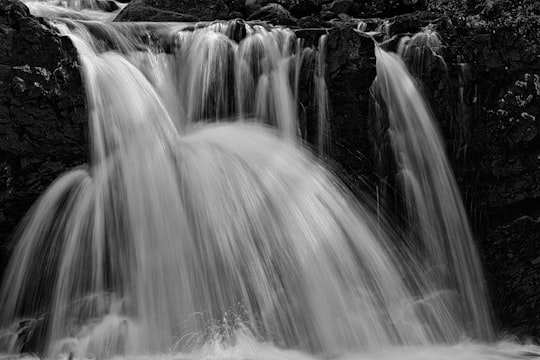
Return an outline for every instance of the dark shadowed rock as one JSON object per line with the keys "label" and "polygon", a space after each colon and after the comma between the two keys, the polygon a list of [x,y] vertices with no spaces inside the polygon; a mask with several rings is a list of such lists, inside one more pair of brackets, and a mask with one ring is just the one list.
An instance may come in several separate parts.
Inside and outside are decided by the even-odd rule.
{"label": "dark shadowed rock", "polygon": [[128,5],[115,17],[113,21],[120,22],[127,22],[131,21],[134,22],[139,21],[162,22],[196,22],[200,20],[199,18],[194,16],[166,10],[162,10],[151,6],[145,5],[145,0],[134,0]]}
{"label": "dark shadowed rock", "polygon": [[[145,21],[198,21],[196,20],[188,20],[190,15],[192,19],[206,20],[225,19],[229,19],[229,9],[224,0],[134,0],[129,3],[117,17],[114,21],[143,21],[145,16],[150,16],[152,20],[146,18]],[[166,13],[161,13],[158,11],[166,11]],[[125,14],[120,16],[123,12]]]}
{"label": "dark shadowed rock", "polygon": [[314,14],[318,14],[318,13],[323,7],[315,1],[309,0],[291,0],[290,4],[289,9],[292,15],[298,18],[309,16]]}
{"label": "dark shadowed rock", "polygon": [[[513,6],[509,0],[497,3],[497,10],[483,11],[469,5],[447,2],[448,6],[456,6],[456,13],[449,12],[439,18],[433,13],[420,13],[401,16],[391,19],[393,32],[416,32],[428,22],[436,23],[445,45],[441,50],[448,67],[448,71],[439,71],[431,65],[426,71],[422,85],[445,136],[447,147],[463,196],[476,231],[483,259],[495,312],[501,327],[511,333],[527,336],[540,336],[540,323],[536,306],[540,301],[538,282],[540,250],[536,244],[538,240],[538,219],[540,215],[540,129],[536,123],[540,113],[540,19],[530,15],[530,6]],[[457,9],[460,5],[465,6],[460,13]],[[469,15],[475,9],[477,15]]]}
{"label": "dark shadowed rock", "polygon": [[261,8],[253,13],[249,16],[248,20],[260,20],[265,21],[272,24],[279,25],[286,25],[291,26],[296,25],[297,19],[293,17],[289,11],[279,4],[271,3]]}
{"label": "dark shadowed rock", "polygon": [[111,0],[100,0],[102,1],[97,1],[97,6],[98,6],[100,10],[107,12],[111,12],[115,11],[119,9],[118,5],[113,1]]}
{"label": "dark shadowed rock", "polygon": [[302,17],[314,14],[321,10],[321,5],[315,0],[246,0],[245,6],[247,14],[249,15],[259,10],[263,7],[269,4],[273,3],[278,4],[282,6],[286,9],[291,12],[294,17]]}
{"label": "dark shadowed rock", "polygon": [[234,12],[238,13],[242,13],[242,17],[245,16],[246,12],[246,0],[226,0],[226,4],[229,10],[229,16],[230,18],[234,18],[237,16],[233,16],[230,14]]}
{"label": "dark shadowed rock", "polygon": [[280,5],[286,9],[290,11],[291,7],[295,1],[293,0],[246,0],[245,5],[246,11],[248,15],[250,15],[255,12],[259,10],[265,6],[271,4],[276,4]]}
{"label": "dark shadowed rock", "polygon": [[[445,62],[435,55],[417,75],[445,136],[447,151],[455,171],[469,215],[478,237],[497,321],[503,330],[525,336],[540,336],[540,322],[536,304],[540,304],[540,249],[537,245],[539,239],[540,197],[540,129],[537,124],[540,114],[540,19],[531,15],[534,5],[517,7],[504,0],[495,12],[489,14],[477,8],[476,15],[466,15],[476,8],[469,1],[462,12],[439,14],[427,11],[400,15],[389,19],[393,33],[411,34],[432,23],[441,33],[443,48],[437,50],[444,56]],[[331,30],[328,38],[327,79],[331,105],[330,115],[332,137],[331,156],[350,182],[364,184],[373,194],[378,180],[373,174],[377,155],[371,147],[373,136],[368,118],[369,86],[375,75],[372,42],[354,32],[346,23],[332,22],[340,28]],[[388,45],[393,49],[397,48],[397,41]],[[424,54],[433,53],[435,49],[425,49]]]}
{"label": "dark shadowed rock", "polygon": [[327,83],[331,106],[330,111],[331,151],[330,155],[338,164],[350,184],[359,184],[364,181],[372,183],[373,165],[368,131],[369,95],[369,88],[376,74],[375,68],[374,45],[372,40],[359,34],[348,25],[341,28],[331,30],[327,39]]}
{"label": "dark shadowed rock", "polygon": [[502,331],[521,337],[536,337],[540,336],[539,326],[540,322],[540,313],[537,309],[539,303],[538,284],[540,284],[540,243],[538,234],[540,234],[540,218],[532,218],[528,216],[522,216],[506,224],[499,226],[487,236],[486,246],[482,248],[487,277],[490,284],[496,284],[491,290],[493,307],[497,313]]}
{"label": "dark shadowed rock", "polygon": [[372,17],[389,17],[401,14],[411,13],[415,11],[426,9],[426,0],[394,0],[390,1],[384,0],[362,1],[354,0],[333,0],[335,1],[325,3],[322,7],[322,13],[321,15],[327,18],[336,17],[340,14],[346,14],[355,17],[367,18]]}
{"label": "dark shadowed rock", "polygon": [[70,168],[85,162],[87,142],[85,99],[77,62],[77,54],[69,38],[60,36],[41,20],[30,15],[27,7],[18,0],[0,0],[0,269],[5,265],[6,255],[11,246],[10,238],[14,228],[35,200],[58,175]]}
{"label": "dark shadowed rock", "polygon": [[354,0],[334,0],[333,2],[325,7],[325,9],[330,11],[336,14],[340,14],[343,13],[351,15],[356,15],[358,7]]}
{"label": "dark shadowed rock", "polygon": [[304,28],[327,28],[331,27],[331,24],[327,22],[316,16],[311,15],[309,16],[305,16],[300,19],[299,18],[297,23],[299,27]]}

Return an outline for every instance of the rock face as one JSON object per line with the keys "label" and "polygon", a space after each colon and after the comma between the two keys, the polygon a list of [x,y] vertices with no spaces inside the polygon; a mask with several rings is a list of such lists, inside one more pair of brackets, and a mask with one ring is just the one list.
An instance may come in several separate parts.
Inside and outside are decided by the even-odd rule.
{"label": "rock face", "polygon": [[200,20],[198,17],[192,15],[184,14],[172,11],[158,9],[152,6],[146,5],[144,0],[134,0],[120,12],[113,20],[118,22],[139,21],[164,22],[196,22]]}
{"label": "rock face", "polygon": [[[189,20],[176,20],[188,15],[201,20],[229,19],[236,17],[259,19],[266,16],[272,23],[290,26],[296,24],[296,18],[301,18],[307,16],[315,16],[325,20],[338,19],[341,13],[350,16],[368,18],[390,16],[425,9],[427,0],[372,0],[368,1],[354,0],[215,0],[134,0],[117,16],[116,21],[191,21]],[[273,22],[277,18],[282,22]],[[161,11],[171,12],[173,13],[161,13]]]}
{"label": "rock face", "polygon": [[117,21],[190,21],[224,19],[229,19],[229,8],[224,0],[200,0],[196,1],[190,0],[136,0],[129,3],[114,20]]}
{"label": "rock face", "polygon": [[331,138],[330,155],[341,169],[349,184],[355,186],[360,178],[364,182],[372,182],[373,166],[369,136],[367,131],[368,121],[370,92],[369,88],[375,77],[376,73],[373,41],[361,35],[348,26],[330,31],[327,40],[327,80],[330,105],[330,124]]}
{"label": "rock face", "polygon": [[296,25],[297,21],[290,13],[290,12],[280,5],[275,3],[271,3],[254,12],[249,16],[248,20],[259,20],[268,22],[273,24],[280,25],[290,25],[288,26]]}
{"label": "rock face", "polygon": [[30,15],[27,6],[16,0],[0,0],[0,263],[0,272],[5,264],[6,254],[11,248],[10,237],[14,228],[35,200],[59,174],[69,168],[86,162],[86,120],[85,99],[77,62],[77,53],[68,37],[61,37],[41,20]]}
{"label": "rock face", "polygon": [[469,189],[475,196],[474,201],[482,217],[479,228],[484,235],[481,245],[490,282],[494,307],[504,328],[523,335],[540,336],[540,317],[537,307],[540,302],[540,290],[538,278],[540,271],[540,262],[536,260],[539,256],[540,227],[538,221],[540,214],[540,143],[538,119],[540,119],[540,50],[538,39],[540,32],[540,19],[532,17],[523,24],[487,24],[467,33],[462,29],[458,29],[458,36],[452,40],[454,44],[461,44],[466,60],[470,62],[473,75],[466,100],[474,111],[472,118],[471,131],[468,143],[471,172],[477,178],[468,180]]}
{"label": "rock face", "polygon": [[[497,12],[469,2],[456,13],[414,13],[392,18],[391,32],[408,34],[416,32],[429,23],[434,23],[442,36],[443,46],[440,50],[446,65],[432,60],[417,77],[423,81],[423,88],[444,133],[447,147],[480,247],[493,306],[500,329],[516,335],[540,337],[540,316],[537,308],[540,303],[540,148],[539,124],[540,104],[540,17],[532,15],[532,1],[519,8],[510,2],[498,1]],[[327,78],[330,95],[333,144],[332,156],[351,179],[360,178],[373,193],[377,184],[373,174],[377,155],[369,144],[373,142],[373,134],[369,134],[368,109],[369,85],[374,76],[374,61],[370,44],[345,27],[331,31],[328,39]],[[459,3],[447,1],[449,8]]]}

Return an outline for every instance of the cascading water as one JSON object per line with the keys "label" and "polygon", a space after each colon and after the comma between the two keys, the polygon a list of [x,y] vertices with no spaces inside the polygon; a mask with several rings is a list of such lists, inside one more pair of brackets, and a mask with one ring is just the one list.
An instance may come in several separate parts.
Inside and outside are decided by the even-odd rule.
{"label": "cascading water", "polygon": [[[57,27],[71,38],[79,51],[88,99],[92,162],[87,167],[73,170],[60,177],[32,208],[0,290],[0,351],[17,353],[28,339],[37,338],[44,354],[54,357],[64,354],[77,357],[106,358],[118,355],[179,354],[183,358],[213,358],[302,359],[316,356],[395,357],[456,358],[500,358],[525,348],[509,345],[494,347],[470,344],[451,346],[437,345],[467,334],[470,327],[452,318],[455,314],[445,301],[429,301],[442,288],[428,287],[434,279],[422,272],[428,265],[400,245],[319,161],[299,143],[304,132],[298,118],[298,73],[307,54],[289,30],[237,23],[216,23],[182,32],[183,25],[152,25],[153,36],[138,36],[150,26],[142,24],[117,25],[61,20]],[[392,104],[398,87],[387,78],[404,75],[393,66],[388,54],[380,52],[378,64],[385,103]],[[317,64],[318,132],[316,148],[323,149],[326,112],[323,56]],[[474,268],[463,268],[456,280],[471,285],[481,276]],[[468,302],[484,296],[469,287]],[[463,217],[458,204],[452,216]],[[156,50],[166,42],[169,53]],[[491,330],[489,322],[474,325]],[[449,169],[439,175],[453,179]],[[400,109],[390,107],[391,118]]]}
{"label": "cascading water", "polygon": [[[399,56],[388,53],[376,46],[377,68],[377,88],[386,106],[391,144],[395,155],[399,180],[405,194],[408,220],[412,223],[413,237],[418,238],[416,250],[427,260],[424,265],[432,288],[451,292],[450,296],[458,298],[446,300],[453,304],[452,319],[458,322],[456,328],[466,328],[476,337],[484,339],[493,339],[493,332],[486,297],[486,292],[479,259],[463,204],[444,150],[444,144],[422,95],[418,90],[413,79]],[[421,44],[414,44],[412,49],[405,47],[401,52],[410,58],[412,52],[420,55],[415,70],[420,71],[425,61],[424,52],[429,50],[424,48]]]}

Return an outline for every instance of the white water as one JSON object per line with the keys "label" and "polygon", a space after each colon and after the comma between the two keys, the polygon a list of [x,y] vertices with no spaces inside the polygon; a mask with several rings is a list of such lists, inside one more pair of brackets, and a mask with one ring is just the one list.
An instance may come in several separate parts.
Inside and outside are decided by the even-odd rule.
{"label": "white water", "polygon": [[[133,33],[141,31],[141,26],[67,22],[58,26],[72,38],[80,53],[88,98],[92,159],[88,169],[76,169],[59,178],[36,204],[24,228],[0,292],[0,324],[5,330],[0,336],[0,350],[19,351],[29,328],[34,329],[50,357],[135,358],[260,359],[361,358],[365,359],[424,358],[490,359],[519,358],[525,350],[537,348],[508,344],[484,346],[466,341],[455,346],[455,340],[469,335],[483,338],[457,319],[446,298],[455,295],[422,271],[426,264],[398,244],[350,194],[325,166],[300,144],[303,131],[297,115],[297,72],[306,54],[289,30],[246,26],[247,37],[238,44],[229,38],[231,25],[215,24],[190,32],[178,31],[179,25],[156,26],[154,30],[172,40],[171,55],[156,51],[156,42],[146,46],[133,40]],[[324,97],[320,59],[317,98]],[[318,119],[324,119],[326,105],[319,102]],[[464,282],[480,274],[465,274]],[[435,282],[441,287],[428,287]]]}
{"label": "white water", "polygon": [[[474,336],[485,339],[493,339],[493,332],[487,303],[485,286],[478,254],[474,245],[474,240],[456,182],[444,150],[444,143],[433,121],[429,108],[399,56],[387,53],[377,47],[377,84],[387,108],[392,146],[398,166],[398,176],[405,194],[408,218],[414,231],[413,237],[419,239],[420,244],[415,246],[417,256],[424,257],[425,271],[433,278],[429,287],[456,291],[457,301],[451,299],[452,318],[458,328],[469,328]],[[407,54],[420,69],[428,59],[424,58],[426,49],[415,43],[412,50],[406,47],[402,52],[413,52],[419,55],[420,59],[414,59],[414,55]]]}

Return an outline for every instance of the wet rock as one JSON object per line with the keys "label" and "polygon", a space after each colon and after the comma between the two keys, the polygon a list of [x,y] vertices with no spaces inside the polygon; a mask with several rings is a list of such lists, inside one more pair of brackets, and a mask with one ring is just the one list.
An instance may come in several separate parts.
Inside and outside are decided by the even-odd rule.
{"label": "wet rock", "polygon": [[113,21],[118,22],[140,21],[161,22],[196,22],[200,20],[199,18],[192,15],[184,14],[172,11],[163,10],[150,6],[146,5],[144,0],[134,0],[121,11],[118,14]]}
{"label": "wet rock", "polygon": [[369,134],[366,130],[368,126],[369,110],[369,88],[376,74],[375,68],[374,45],[372,40],[359,34],[349,26],[330,30],[327,40],[327,83],[330,99],[330,131],[331,135],[330,157],[336,160],[336,167],[340,168],[344,177],[351,186],[363,187],[365,182],[373,184],[373,164],[370,145]]}
{"label": "wet rock", "polygon": [[310,15],[311,16],[306,16],[299,19],[297,23],[299,27],[304,28],[328,28],[332,26],[331,24],[326,21],[323,20],[318,17]]}
{"label": "wet rock", "polygon": [[61,172],[85,162],[86,157],[87,137],[85,99],[75,49],[68,38],[60,36],[41,20],[30,15],[27,7],[18,0],[0,0],[0,273],[3,268],[12,245],[11,238],[15,227],[34,201]]}
{"label": "wet rock", "polygon": [[522,14],[531,10],[524,7],[520,10],[509,2],[501,1],[499,10],[487,17],[478,10],[479,15],[455,18],[441,31],[450,51],[445,56],[452,72],[464,66],[468,69],[466,74],[453,73],[455,94],[461,94],[462,102],[456,109],[467,116],[466,126],[451,134],[450,140],[465,154],[460,161],[454,161],[454,166],[461,175],[460,183],[464,197],[469,204],[470,216],[480,236],[479,242],[495,311],[501,328],[517,335],[540,336],[540,325],[535,304],[540,303],[540,289],[532,284],[538,284],[538,269],[530,262],[540,256],[540,250],[534,243],[538,238],[538,219],[540,211],[540,141],[537,122],[540,112],[540,49],[537,44],[540,33],[540,19]]}
{"label": "wet rock", "polygon": [[407,14],[422,10],[426,10],[426,0],[394,0],[390,1],[382,0],[366,1],[344,0],[335,0],[322,6],[322,11],[321,16],[328,17],[333,16],[335,17],[340,14],[346,14],[355,17],[365,18],[376,17],[389,17],[401,14]]}
{"label": "wet rock", "polygon": [[[240,17],[244,17],[246,13],[246,0],[227,0],[226,4],[231,14],[232,13],[240,13],[243,15]],[[229,13],[229,17],[232,18],[239,17],[237,16],[232,16]]]}
{"label": "wet rock", "polygon": [[321,5],[317,1],[311,0],[246,0],[246,10],[249,15],[259,10],[263,7],[272,3],[277,4],[283,6],[287,10],[295,17],[302,17],[318,13],[321,9]]}
{"label": "wet rock", "polygon": [[540,218],[532,218],[528,216],[523,216],[507,224],[498,226],[489,234],[487,243],[482,252],[484,256],[488,281],[491,285],[492,305],[498,316],[502,330],[516,336],[536,337],[540,336],[538,324],[540,324],[540,313],[537,308],[540,301],[538,286],[540,282],[540,243],[538,236],[540,232]]}
{"label": "wet rock", "polygon": [[315,1],[307,0],[291,0],[290,3],[289,10],[294,17],[300,18],[316,14],[322,9],[322,6]]}
{"label": "wet rock", "polygon": [[[271,3],[279,3],[279,1],[265,0],[246,0],[245,4],[245,8],[248,15],[249,16],[263,7]],[[282,5],[284,4],[279,4]]]}
{"label": "wet rock", "polygon": [[[411,66],[434,112],[446,139],[447,151],[457,177],[472,222],[481,248],[495,310],[501,328],[520,335],[540,336],[540,324],[536,307],[540,302],[539,277],[540,251],[536,245],[539,231],[537,220],[540,216],[540,130],[536,124],[540,115],[540,18],[529,16],[532,8],[523,6],[520,11],[504,1],[499,11],[489,17],[477,10],[477,15],[457,17],[452,13],[418,12],[389,18],[391,33],[410,35],[431,23],[440,31],[443,44],[441,49],[422,49],[421,54],[437,53],[431,60],[423,63],[420,71]],[[377,152],[372,148],[374,132],[367,119],[368,88],[374,76],[374,61],[370,43],[357,37],[346,22],[332,22],[338,29],[331,30],[328,41],[328,85],[331,101],[332,157],[349,182],[363,183],[374,194],[379,180],[373,177]],[[397,50],[398,40],[386,44],[390,49]],[[499,255],[505,251],[513,255],[507,257]],[[359,77],[357,71],[365,75]]]}
{"label": "wet rock", "polygon": [[346,13],[344,14],[354,15],[357,13],[358,7],[356,3],[352,0],[335,0],[324,9],[334,13],[337,14]]}
{"label": "wet rock", "polygon": [[225,19],[229,19],[229,8],[224,0],[134,0],[129,3],[115,19],[115,21],[142,21],[137,19],[144,19],[145,16],[149,16],[152,20],[146,19],[146,21],[198,21],[193,19],[205,20]]}
{"label": "wet rock", "polygon": [[100,10],[107,12],[111,12],[115,11],[119,9],[118,5],[113,1],[111,0],[106,0],[104,1],[98,1],[97,4]]}
{"label": "wet rock", "polygon": [[260,20],[265,21],[272,24],[279,25],[284,25],[293,26],[297,24],[297,19],[293,17],[289,11],[279,4],[271,3],[261,8],[253,13],[249,16],[248,20]]}
{"label": "wet rock", "polygon": [[232,11],[229,13],[229,17],[232,19],[243,19],[245,17],[243,13],[241,12],[236,11]]}

